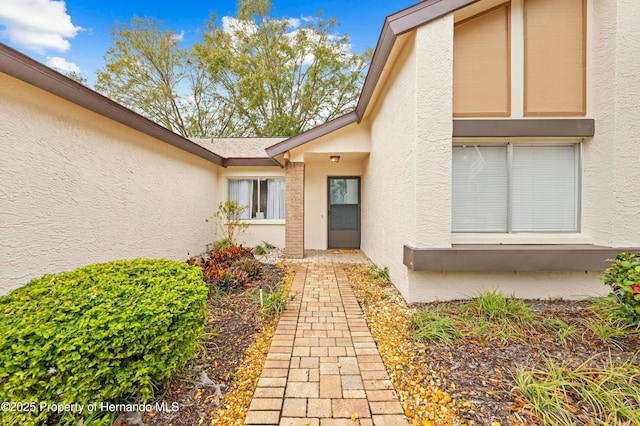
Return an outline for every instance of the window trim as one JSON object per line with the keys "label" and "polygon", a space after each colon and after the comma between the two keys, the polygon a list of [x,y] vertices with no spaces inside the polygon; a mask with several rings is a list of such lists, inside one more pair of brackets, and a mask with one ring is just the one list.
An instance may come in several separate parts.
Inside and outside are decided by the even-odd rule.
{"label": "window trim", "polygon": [[[230,195],[229,186],[231,181],[236,181],[249,180],[254,182],[257,181],[258,193],[257,197],[258,203],[256,212],[252,211],[250,205],[250,213],[257,213],[260,208],[260,181],[275,180],[281,180],[286,186],[286,180],[284,176],[268,176],[226,176],[226,201],[230,200]],[[270,219],[266,217],[266,209],[261,213],[265,213],[265,217],[261,219],[256,217],[244,218],[239,219],[249,224],[272,225],[279,225],[285,223],[286,216],[278,219]],[[283,199],[284,206],[286,206],[286,199]]]}
{"label": "window trim", "polygon": [[[538,235],[551,234],[566,235],[573,235],[580,234],[582,229],[582,188],[583,144],[583,140],[573,141],[516,141],[512,140],[496,141],[454,141],[453,147],[473,145],[478,146],[505,146],[507,149],[507,217],[506,230],[503,232],[498,231],[470,230],[458,230],[451,229],[452,235],[472,235],[476,234],[493,235],[516,235],[521,234]],[[571,230],[535,230],[513,231],[513,145],[524,146],[569,146],[574,147],[575,153],[574,158],[575,184],[575,198],[574,202],[575,208],[575,229]]]}

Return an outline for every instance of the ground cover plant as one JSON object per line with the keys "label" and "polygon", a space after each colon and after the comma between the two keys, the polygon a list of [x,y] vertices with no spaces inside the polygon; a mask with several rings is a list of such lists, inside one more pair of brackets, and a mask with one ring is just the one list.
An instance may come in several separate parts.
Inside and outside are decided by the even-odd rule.
{"label": "ground cover plant", "polygon": [[[93,403],[122,401],[145,402],[153,399],[155,390],[167,383],[180,367],[192,358],[205,325],[207,288],[202,279],[200,270],[184,263],[166,260],[136,259],[85,266],[74,271],[40,277],[0,298],[0,400],[30,404],[26,407],[0,411],[0,422],[4,425],[31,425],[47,423],[75,424],[84,416],[76,410],[67,410],[59,413],[40,404],[78,404],[86,407]],[[98,409],[91,417],[94,424],[111,424],[113,416]]]}
{"label": "ground cover plant", "polygon": [[494,291],[479,293],[473,300],[407,305],[390,282],[379,278],[375,268],[354,267],[348,270],[349,277],[410,422],[416,425],[445,425],[466,424],[489,425],[621,425],[640,424],[640,363],[638,359],[640,336],[638,326],[630,323],[624,308],[615,298],[606,297],[580,301],[552,300],[515,300]]}

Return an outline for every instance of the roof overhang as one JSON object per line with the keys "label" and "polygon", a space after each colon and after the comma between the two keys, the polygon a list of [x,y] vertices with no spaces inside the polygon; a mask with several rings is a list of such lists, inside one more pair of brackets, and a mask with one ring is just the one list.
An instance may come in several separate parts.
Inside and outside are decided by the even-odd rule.
{"label": "roof overhang", "polygon": [[0,42],[0,71],[82,107],[160,140],[218,165],[224,166],[224,159],[218,155],[167,129],[73,80],[13,49]]}
{"label": "roof overhang", "polygon": [[286,140],[267,148],[266,153],[272,157],[283,153],[341,128],[352,123],[359,123],[363,118],[389,59],[395,43],[398,37],[425,24],[481,0],[426,0],[386,17],[383,26],[356,108],[351,112]]}

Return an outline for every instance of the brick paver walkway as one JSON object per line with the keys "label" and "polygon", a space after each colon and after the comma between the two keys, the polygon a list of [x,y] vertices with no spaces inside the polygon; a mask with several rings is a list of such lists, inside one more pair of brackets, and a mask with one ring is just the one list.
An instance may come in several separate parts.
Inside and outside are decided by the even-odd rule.
{"label": "brick paver walkway", "polygon": [[303,262],[290,264],[297,270],[291,290],[292,297],[280,319],[255,393],[245,420],[245,425],[300,425],[319,426],[342,425],[404,425],[408,424],[370,332],[341,263],[335,260],[351,262],[367,261],[361,254],[333,256],[315,252]]}

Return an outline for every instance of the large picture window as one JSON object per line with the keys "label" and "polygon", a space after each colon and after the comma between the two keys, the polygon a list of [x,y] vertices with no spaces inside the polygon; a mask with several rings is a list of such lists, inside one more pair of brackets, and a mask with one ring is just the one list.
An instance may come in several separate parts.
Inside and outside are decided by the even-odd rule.
{"label": "large picture window", "polygon": [[509,143],[505,144],[456,144],[453,148],[452,225],[452,232],[579,232],[579,196],[580,144],[531,144]]}
{"label": "large picture window", "polygon": [[270,178],[262,178],[258,179],[232,179],[228,180],[228,200],[235,201],[241,206],[250,206],[244,213],[243,211],[242,219],[285,219],[285,183],[284,179]]}

